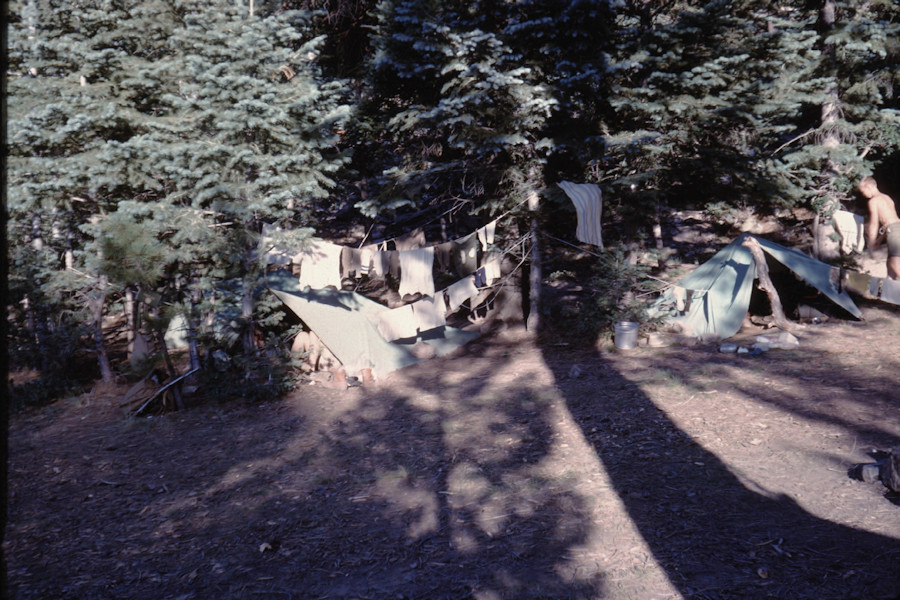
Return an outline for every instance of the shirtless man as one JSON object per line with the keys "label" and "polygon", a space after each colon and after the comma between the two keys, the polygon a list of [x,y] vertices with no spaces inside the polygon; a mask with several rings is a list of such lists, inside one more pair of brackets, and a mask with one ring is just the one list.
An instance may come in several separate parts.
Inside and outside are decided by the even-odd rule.
{"label": "shirtless man", "polygon": [[888,249],[887,268],[888,277],[895,280],[900,279],[900,221],[893,200],[887,195],[879,191],[876,180],[871,177],[865,177],[858,185],[859,190],[868,202],[869,218],[866,224],[866,237],[870,256],[874,258],[874,252],[880,243],[883,236]]}

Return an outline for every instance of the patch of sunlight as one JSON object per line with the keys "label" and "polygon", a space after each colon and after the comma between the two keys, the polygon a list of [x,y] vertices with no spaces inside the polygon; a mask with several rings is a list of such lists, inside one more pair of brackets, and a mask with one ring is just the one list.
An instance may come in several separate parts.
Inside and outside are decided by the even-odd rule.
{"label": "patch of sunlight", "polygon": [[436,495],[425,480],[412,478],[405,467],[401,466],[395,469],[377,474],[370,496],[374,498],[378,498],[388,503],[385,509],[386,516],[406,525],[406,534],[411,539],[418,539],[439,529],[439,503]]}

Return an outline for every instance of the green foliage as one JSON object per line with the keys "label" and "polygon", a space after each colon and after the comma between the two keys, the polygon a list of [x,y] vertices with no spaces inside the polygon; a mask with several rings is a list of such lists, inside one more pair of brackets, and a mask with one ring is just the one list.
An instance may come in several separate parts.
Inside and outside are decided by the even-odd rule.
{"label": "green foliage", "polygon": [[590,300],[584,303],[577,316],[579,331],[600,332],[612,332],[615,323],[622,321],[632,321],[640,323],[645,326],[654,324],[648,313],[648,308],[654,292],[658,291],[659,285],[651,276],[652,267],[633,260],[621,249],[607,251],[594,265],[590,285],[592,291]]}

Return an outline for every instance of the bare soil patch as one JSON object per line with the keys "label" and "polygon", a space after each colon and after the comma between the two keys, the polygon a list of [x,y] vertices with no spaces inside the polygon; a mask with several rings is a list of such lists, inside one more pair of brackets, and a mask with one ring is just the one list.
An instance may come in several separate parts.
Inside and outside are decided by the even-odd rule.
{"label": "bare soil patch", "polygon": [[900,505],[882,484],[857,481],[847,475],[852,464],[871,461],[870,452],[900,445],[900,312],[883,305],[864,305],[865,323],[835,320],[799,329],[800,348],[755,356],[721,354],[716,345],[614,351],[606,341],[588,349],[569,346],[557,335],[538,342],[513,329],[475,342],[456,354],[400,370],[373,387],[337,391],[308,386],[283,399],[255,405],[212,404],[151,418],[127,418],[117,407],[125,388],[101,389],[12,417],[9,430],[9,498],[4,546],[9,596],[18,599],[392,598],[569,598],[648,599],[686,598],[883,599],[900,597]]}

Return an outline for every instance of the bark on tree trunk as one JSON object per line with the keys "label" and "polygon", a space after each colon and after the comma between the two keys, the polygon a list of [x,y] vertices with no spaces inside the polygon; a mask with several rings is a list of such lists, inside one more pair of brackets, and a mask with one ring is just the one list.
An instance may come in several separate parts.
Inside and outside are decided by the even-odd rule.
{"label": "bark on tree trunk", "polygon": [[528,201],[528,207],[531,212],[530,235],[531,248],[530,257],[529,284],[529,313],[526,322],[526,329],[533,333],[538,333],[540,326],[540,303],[542,275],[541,270],[541,257],[538,220],[537,212],[539,204],[539,198],[537,192],[531,192]]}
{"label": "bark on tree trunk", "polygon": [[786,319],[781,301],[776,289],[769,276],[768,269],[764,253],[756,238],[749,237],[741,244],[750,250],[756,264],[757,272],[757,276],[759,280],[759,288],[766,292],[770,302],[774,325],[786,331],[793,329],[793,325]]}
{"label": "bark on tree trunk", "polygon": [[92,292],[89,298],[89,302],[93,323],[93,340],[97,354],[102,383],[110,384],[114,382],[114,376],[105,347],[103,336],[103,311],[105,306],[107,281],[105,276],[101,275],[99,281],[97,288]]}

